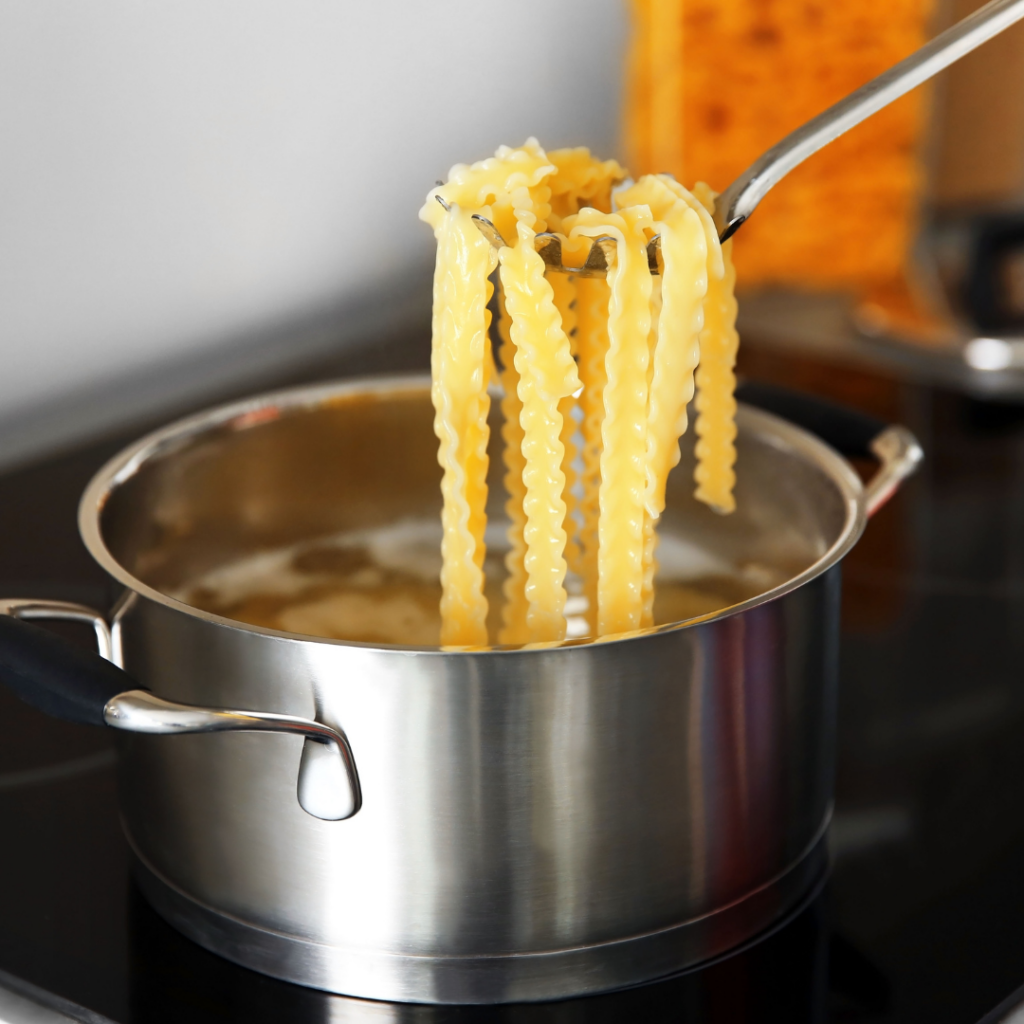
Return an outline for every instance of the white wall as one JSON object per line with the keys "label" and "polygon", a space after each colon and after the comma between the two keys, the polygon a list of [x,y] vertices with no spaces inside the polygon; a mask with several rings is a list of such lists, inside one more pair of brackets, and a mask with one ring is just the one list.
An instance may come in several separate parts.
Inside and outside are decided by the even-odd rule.
{"label": "white wall", "polygon": [[425,193],[453,162],[481,158],[503,142],[515,144],[534,133],[544,145],[587,144],[610,156],[616,153],[621,55],[626,30],[620,0],[358,0],[6,0],[0,7],[0,462],[9,462],[180,398],[183,392],[245,372],[245,338],[257,361],[284,358],[274,341],[296,326],[334,317],[338,324],[298,344],[315,346],[333,332],[355,343],[358,335],[410,316],[409,302],[377,300],[390,281],[422,303],[422,292],[401,282],[421,282],[433,239],[415,216]]}

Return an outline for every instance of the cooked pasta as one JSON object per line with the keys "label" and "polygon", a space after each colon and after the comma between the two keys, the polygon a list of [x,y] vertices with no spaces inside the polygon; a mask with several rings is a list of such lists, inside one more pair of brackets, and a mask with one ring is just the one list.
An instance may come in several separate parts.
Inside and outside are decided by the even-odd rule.
{"label": "cooked pasta", "polygon": [[[490,160],[454,167],[447,182],[432,190],[421,213],[438,236],[432,361],[435,425],[443,474],[442,645],[479,646],[489,643],[483,573],[489,403],[486,382],[496,372],[501,385],[508,545],[499,644],[552,643],[566,638],[567,571],[579,578],[590,636],[599,638],[653,625],[656,526],[664,510],[668,473],[677,462],[695,379],[698,391],[696,497],[720,512],[732,511],[734,475],[735,276],[710,219],[715,195],[704,185],[690,193],[669,177],[649,175],[612,193],[626,173],[615,161],[599,161],[583,148],[545,153],[533,139],[518,149],[503,148]],[[498,278],[499,370],[493,371],[488,336],[491,277]],[[581,268],[593,243],[602,245],[608,259],[607,278],[566,273],[564,268]],[[563,267],[549,271],[536,246],[541,232],[556,232],[562,246]],[[660,235],[659,277],[652,277],[647,244]],[[489,219],[502,238],[490,243],[472,217]]]}
{"label": "cooked pasta", "polygon": [[[695,472],[697,498],[721,513],[731,513],[735,507],[733,492],[735,477],[733,466],[736,460],[735,439],[735,376],[733,372],[740,338],[735,328],[737,304],[734,294],[736,276],[731,257],[732,239],[721,246],[722,275],[712,275],[708,285],[704,326],[699,338],[700,364],[697,374],[697,417],[695,429],[699,439],[696,446],[697,464]],[[714,196],[706,186],[697,192],[698,197],[713,211]]]}
{"label": "cooked pasta", "polygon": [[[701,219],[690,205],[663,179],[651,175],[618,197],[620,202],[648,204],[654,218],[654,227],[661,235],[663,282],[658,338],[653,357],[649,404],[646,449],[645,505],[646,513],[644,569],[645,618],[650,619],[653,602],[655,524],[664,509],[668,473],[679,460],[678,440],[686,428],[687,406],[694,393],[694,374],[701,354],[700,337],[704,324],[703,302],[708,289],[708,240]],[[713,247],[719,243],[712,229]]]}
{"label": "cooked pasta", "polygon": [[607,320],[608,316],[609,292],[607,281],[601,278],[579,278],[577,282],[577,343],[579,355],[579,370],[583,388],[580,398],[583,478],[581,482],[580,519],[581,572],[587,605],[586,617],[591,633],[597,633],[597,583],[598,577],[600,464],[602,449],[602,431],[604,415],[605,363],[608,346]]}
{"label": "cooked pasta", "polygon": [[647,392],[649,348],[651,277],[648,266],[645,228],[653,226],[650,211],[644,207],[632,207],[611,215],[587,208],[566,221],[570,235],[613,236],[617,242],[616,259],[608,274],[610,294],[608,322],[609,344],[605,359],[604,413],[600,467],[597,629],[601,635],[640,628],[642,616],[643,542]]}
{"label": "cooked pasta", "polygon": [[525,496],[523,443],[524,433],[521,423],[522,403],[519,397],[519,380],[514,361],[514,350],[510,332],[510,321],[505,305],[503,292],[499,288],[499,331],[501,339],[500,356],[502,367],[500,376],[503,392],[501,403],[503,417],[502,438],[504,442],[503,457],[505,468],[504,483],[508,497],[505,507],[509,520],[508,536],[509,550],[504,559],[508,575],[503,585],[502,627],[499,633],[499,641],[504,644],[526,643],[528,639],[526,620],[527,612],[524,526],[525,522],[524,500]]}
{"label": "cooked pasta", "polygon": [[439,254],[434,289],[435,325],[432,364],[435,429],[440,441],[439,460],[444,471],[442,486],[443,499],[442,644],[487,644],[487,604],[483,594],[483,529],[485,525],[487,419],[488,405],[484,354],[488,322],[486,307],[487,278],[495,263],[493,251],[474,225],[468,212],[454,205],[442,216],[435,219]]}
{"label": "cooked pasta", "polygon": [[[564,480],[563,494],[566,510],[564,525],[566,535],[565,558],[570,570],[580,575],[581,571],[578,525],[575,515],[576,501],[575,493],[576,475],[574,464],[577,453],[575,441],[577,426],[574,411],[576,404],[576,395],[568,395],[559,400],[558,409],[562,422],[560,440],[563,446],[562,469]],[[552,288],[554,303],[561,319],[562,327],[569,340],[570,355],[576,356],[576,282],[573,276],[557,273],[547,275]]]}
{"label": "cooked pasta", "polygon": [[501,282],[511,320],[511,335],[514,346],[523,433],[524,524],[527,613],[527,631],[530,641],[563,640],[565,633],[565,517],[562,429],[559,401],[580,388],[578,374],[554,303],[552,290],[544,275],[544,262],[535,250],[533,226],[519,220],[517,245],[500,250]]}
{"label": "cooked pasta", "polygon": [[[654,624],[654,578],[656,569],[655,550],[657,542],[656,519],[652,515],[646,501],[646,481],[645,483],[645,504],[643,522],[643,553],[642,557],[641,626],[649,626]],[[651,305],[651,316],[648,337],[648,368],[647,372],[648,410],[651,410],[652,388],[654,381],[655,359],[658,339],[661,326],[661,312],[663,304],[662,278],[658,276],[652,278]],[[650,423],[647,442],[650,448],[651,438]]]}
{"label": "cooked pasta", "polygon": [[[563,294],[569,318],[563,321],[577,359],[583,392],[578,398],[564,399],[560,406],[563,417],[563,442],[567,448],[563,462],[566,475],[567,533],[569,537],[566,550],[568,565],[581,579],[587,606],[586,616],[591,633],[596,630],[598,559],[598,533],[601,439],[603,415],[604,363],[607,347],[608,284],[599,278],[577,278],[556,273],[548,275],[558,295]],[[563,219],[586,207],[612,212],[612,187],[625,177],[625,171],[615,160],[599,161],[586,148],[554,150],[549,156],[557,170],[552,182],[550,230],[562,231]],[[565,421],[575,406],[579,411],[580,460],[582,464],[578,504],[573,493],[577,481],[571,465],[575,450],[570,448],[577,424]],[[579,238],[579,246],[563,236],[564,258],[569,265],[579,265],[585,261],[589,240]],[[572,282],[568,289],[559,288],[561,279]],[[578,542],[572,543],[572,530],[578,531]],[[577,522],[569,518],[578,507]]]}

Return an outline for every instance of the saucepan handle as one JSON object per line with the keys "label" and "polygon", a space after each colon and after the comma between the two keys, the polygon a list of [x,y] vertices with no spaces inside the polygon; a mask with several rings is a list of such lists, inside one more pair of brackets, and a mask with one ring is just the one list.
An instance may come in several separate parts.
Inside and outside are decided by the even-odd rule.
{"label": "saucepan handle", "polygon": [[[0,683],[14,691],[21,699],[53,717],[81,724],[107,726],[134,732],[166,735],[224,731],[269,732],[303,735],[305,739],[298,779],[298,802],[311,815],[328,820],[342,820],[355,814],[361,806],[361,788],[349,741],[343,731],[313,720],[289,715],[196,706],[167,701],[139,687],[129,674],[111,662],[112,644],[105,617],[91,608],[71,603],[30,599],[0,599]],[[31,625],[26,619],[66,620],[90,623],[95,629],[99,653],[91,653],[46,630]]]}
{"label": "saucepan handle", "polygon": [[779,416],[815,434],[848,458],[873,458],[880,463],[878,471],[865,485],[864,502],[867,515],[872,517],[896,491],[903,480],[915,472],[923,457],[923,450],[913,434],[903,426],[889,424],[874,416],[818,397],[763,383],[746,381],[737,386],[736,396],[739,401]]}

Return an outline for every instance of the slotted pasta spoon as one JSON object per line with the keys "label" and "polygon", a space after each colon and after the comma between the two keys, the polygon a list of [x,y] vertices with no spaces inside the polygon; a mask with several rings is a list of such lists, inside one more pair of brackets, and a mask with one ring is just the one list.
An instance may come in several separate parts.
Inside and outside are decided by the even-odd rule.
{"label": "slotted pasta spoon", "polygon": [[[720,239],[724,242],[742,226],[771,188],[803,161],[841,135],[1020,20],[1024,15],[1024,0],[993,0],[939,35],[912,54],[820,114],[770,148],[718,196],[713,217]],[[608,235],[595,239],[582,267],[563,266],[560,238],[552,233],[537,235],[537,248],[550,270],[584,276],[606,275],[616,240]],[[482,216],[473,217],[483,234],[498,248],[506,244],[495,226]],[[652,273],[658,273],[659,237],[654,237],[647,248]],[[827,210],[823,214],[827,231]]]}

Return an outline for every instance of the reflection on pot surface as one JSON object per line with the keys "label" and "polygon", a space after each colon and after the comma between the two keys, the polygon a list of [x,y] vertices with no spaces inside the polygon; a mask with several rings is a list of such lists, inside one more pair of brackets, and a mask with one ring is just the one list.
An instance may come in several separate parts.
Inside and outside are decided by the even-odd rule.
{"label": "reflection on pot surface", "polygon": [[[902,429],[788,400],[821,430],[882,464],[866,489],[840,454],[795,425],[747,406],[739,409],[737,512],[722,518],[693,499],[691,436],[670,485],[661,552],[666,618],[711,608],[712,614],[600,641],[445,650],[431,644],[352,643],[315,634],[380,629],[382,594],[424,612],[391,619],[427,631],[428,572],[436,571],[439,478],[428,381],[417,377],[300,389],[240,403],[167,427],[114,457],[86,489],[79,512],[82,536],[95,559],[128,589],[110,624],[87,608],[51,602],[7,601],[10,615],[75,617],[92,623],[126,671],[79,650],[72,660],[97,690],[77,719],[123,728],[119,762],[123,819],[144,894],[163,916],[202,945],[266,974],[349,995],[414,1002],[473,1003],[540,1001],[604,991],[674,973],[745,942],[793,910],[822,877],[833,780],[839,562],[856,541],[867,519],[919,459],[917,443]],[[52,679],[55,636],[2,617],[4,651]],[[504,495],[495,469],[489,489],[492,522],[500,519]],[[337,793],[309,782],[337,778]],[[276,627],[241,620],[275,615]]]}

